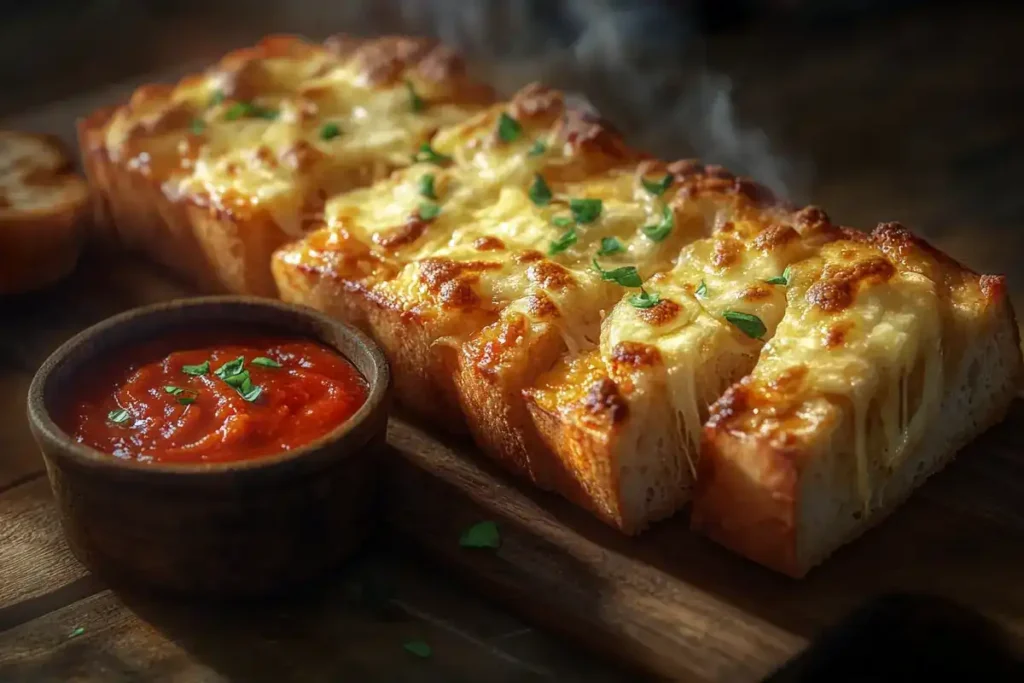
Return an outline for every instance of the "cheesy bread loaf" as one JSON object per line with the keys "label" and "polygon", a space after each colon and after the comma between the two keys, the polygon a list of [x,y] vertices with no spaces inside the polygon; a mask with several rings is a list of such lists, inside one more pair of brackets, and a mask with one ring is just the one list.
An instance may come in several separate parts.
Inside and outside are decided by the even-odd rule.
{"label": "cheesy bread loaf", "polygon": [[84,180],[72,171],[71,161],[61,142],[47,136],[13,131],[0,131],[0,295],[29,291],[51,284],[69,274],[75,268],[83,240],[84,221],[88,208],[88,188]]}
{"label": "cheesy bread loaf", "polygon": [[833,224],[821,209],[791,207],[748,179],[693,161],[666,163],[630,148],[610,124],[558,91],[534,83],[503,103],[466,77],[457,58],[433,43],[400,38],[311,44],[280,36],[230,56],[206,73],[165,88],[143,88],[123,107],[97,114],[80,126],[90,176],[99,191],[98,209],[122,239],[212,288],[267,294],[319,309],[365,329],[381,343],[391,363],[398,400],[440,429],[466,432],[501,466],[582,506],[624,533],[635,534],[693,501],[692,526],[753,560],[796,577],[886,514],[969,440],[1002,417],[1020,383],[1022,364],[1016,322],[1001,278],[973,273],[893,223],[867,234]]}
{"label": "cheesy bread loaf", "polygon": [[447,48],[427,40],[393,37],[368,40],[340,37],[315,45],[290,36],[270,36],[254,47],[232,52],[205,72],[185,78],[175,85],[146,85],[137,90],[127,104],[95,113],[79,123],[79,138],[86,170],[96,195],[97,223],[114,232],[107,235],[128,247],[141,250],[208,290],[265,295],[275,294],[269,264],[272,251],[289,239],[301,237],[308,223],[317,219],[325,198],[345,190],[366,185],[407,164],[438,127],[459,121],[494,98],[490,89],[469,79],[461,60]]}

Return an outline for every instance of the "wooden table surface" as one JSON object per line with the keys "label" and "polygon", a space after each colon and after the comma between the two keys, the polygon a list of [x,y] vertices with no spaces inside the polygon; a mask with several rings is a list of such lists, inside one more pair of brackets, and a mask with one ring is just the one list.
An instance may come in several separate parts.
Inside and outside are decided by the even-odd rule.
{"label": "wooden table surface", "polygon": [[[31,375],[44,357],[72,333],[145,297],[183,294],[141,262],[110,269],[101,259],[87,259],[72,279],[51,291],[0,302],[0,681],[418,681],[637,680],[633,676],[530,627],[478,598],[386,535],[327,589],[290,602],[228,610],[173,604],[111,590],[92,577],[69,555],[60,534],[42,466],[24,420],[24,398]],[[729,74],[738,120],[763,128],[777,157],[790,160],[782,177],[792,195],[823,205],[839,221],[865,228],[880,220],[902,220],[978,270],[1008,273],[1017,308],[1024,306],[1024,195],[1017,186],[1024,176],[1024,9],[981,6],[901,14],[884,23],[803,30],[763,27],[707,40],[700,48],[714,73]],[[110,100],[110,93],[74,94],[56,82],[51,92],[72,99],[11,114],[3,125],[50,130],[70,139],[73,116]],[[291,13],[248,16],[230,34],[237,44],[272,29],[324,33]],[[154,39],[159,54],[145,68],[163,68],[220,51],[212,37],[178,45],[163,34]],[[739,150],[713,135],[690,139],[680,132],[678,142],[764,168],[756,139]],[[411,640],[426,640],[435,650],[430,660],[419,659],[402,649]],[[206,26],[200,36],[217,36],[216,27]],[[721,94],[721,81],[708,92]]]}

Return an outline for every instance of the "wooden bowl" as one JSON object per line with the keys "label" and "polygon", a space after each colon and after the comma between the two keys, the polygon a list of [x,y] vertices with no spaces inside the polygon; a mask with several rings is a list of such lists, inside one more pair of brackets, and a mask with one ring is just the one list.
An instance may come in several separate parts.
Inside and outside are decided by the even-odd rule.
{"label": "wooden bowl", "polygon": [[[116,583],[125,583],[183,594],[238,597],[272,594],[323,575],[355,550],[373,526],[372,503],[379,453],[385,439],[390,381],[389,369],[381,350],[361,332],[312,310],[263,299],[240,297],[210,297],[181,300],[133,310],[101,322],[70,339],[45,361],[30,384],[27,417],[41,449],[68,543],[80,561],[99,575]],[[236,325],[314,339],[342,353],[370,384],[366,401],[356,414],[324,437],[304,447],[249,461],[184,465],[144,463],[116,458],[74,441],[55,422],[51,413],[83,368],[121,348],[179,330],[215,326],[229,329]]]}

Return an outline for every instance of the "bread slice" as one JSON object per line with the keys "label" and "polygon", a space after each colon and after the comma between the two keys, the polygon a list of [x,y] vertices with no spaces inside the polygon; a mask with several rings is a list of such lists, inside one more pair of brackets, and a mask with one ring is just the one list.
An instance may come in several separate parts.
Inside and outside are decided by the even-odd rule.
{"label": "bread slice", "polygon": [[232,52],[205,72],[187,77],[175,85],[146,85],[137,90],[126,105],[97,112],[79,123],[79,138],[86,170],[96,195],[95,212],[103,236],[144,252],[207,289],[264,295],[276,293],[269,267],[272,251],[288,240],[302,237],[310,223],[315,224],[327,196],[372,182],[407,164],[438,127],[459,121],[493,100],[493,91],[467,77],[462,60],[446,48],[429,40],[395,37],[368,40],[338,37],[316,45],[291,36],[270,36],[256,46]]}
{"label": "bread slice", "polygon": [[[682,206],[702,203],[715,207],[712,235],[682,248],[673,270],[654,276],[644,287],[658,298],[656,305],[638,308],[632,294],[622,297],[603,322],[600,348],[580,355],[567,356],[523,391],[530,412],[547,444],[584,485],[594,506],[614,525],[628,533],[637,533],[651,522],[674,514],[688,501],[699,456],[701,430],[710,406],[728,386],[752,370],[764,343],[771,338],[786,308],[785,284],[789,265],[814,254],[821,245],[838,238],[841,233],[819,209],[809,208],[795,213],[765,202],[757,208],[730,187],[688,195]],[[698,166],[679,182],[700,185],[709,176]]]}
{"label": "bread slice", "polygon": [[852,233],[823,247],[819,255],[792,266],[785,314],[751,374],[729,389],[713,407],[704,433],[693,506],[692,526],[739,553],[786,574],[799,577],[839,547],[887,515],[927,477],[945,465],[963,445],[1003,417],[1019,385],[1022,367],[1017,328],[1002,277],[975,275],[895,224],[883,224],[869,236]]}
{"label": "bread slice", "polygon": [[[462,345],[501,316],[514,303],[528,309],[532,301],[551,309],[561,299],[575,301],[563,317],[589,316],[591,343],[596,342],[600,302],[617,299],[618,287],[601,279],[590,263],[597,242],[616,233],[633,240],[641,225],[662,211],[660,203],[635,197],[640,156],[627,150],[616,132],[582,112],[566,107],[562,93],[530,85],[510,100],[440,133],[432,141],[437,163],[412,166],[367,190],[348,194],[327,203],[324,230],[279,251],[272,266],[284,299],[310,304],[360,323],[389,350],[398,396],[420,414],[454,427],[462,422],[461,400],[453,378]],[[552,244],[570,229],[561,223],[571,219],[570,198],[604,198],[600,214],[579,230],[578,242],[553,255],[547,255]],[[674,236],[663,245],[642,245],[653,260],[673,253]],[[423,177],[431,176],[433,198],[423,196]],[[423,204],[435,206],[438,215],[422,219]]]}
{"label": "bread slice", "polygon": [[82,244],[84,224],[88,202],[88,189],[86,183],[72,171],[72,163],[62,144],[57,140],[48,136],[12,131],[0,131],[0,294],[24,292],[51,284],[67,275],[74,269]]}

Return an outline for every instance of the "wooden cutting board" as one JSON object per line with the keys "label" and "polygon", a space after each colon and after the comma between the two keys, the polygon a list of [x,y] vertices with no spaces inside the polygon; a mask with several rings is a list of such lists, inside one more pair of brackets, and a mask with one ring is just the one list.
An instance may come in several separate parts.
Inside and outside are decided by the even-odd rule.
{"label": "wooden cutting board", "polygon": [[[513,481],[479,458],[470,444],[440,438],[409,421],[395,417],[390,424],[384,514],[387,527],[490,598],[530,621],[647,671],[683,681],[758,681],[801,650],[816,634],[871,597],[890,591],[923,591],[951,597],[990,616],[1006,628],[1018,647],[1024,649],[1024,448],[1024,401],[1017,401],[1006,421],[967,449],[947,470],[934,477],[885,523],[842,550],[802,581],[785,578],[733,555],[689,531],[685,514],[658,525],[637,539],[627,539],[561,499]],[[145,263],[131,258],[105,262],[91,256],[70,283],[5,307],[22,332],[17,337],[0,334],[0,357],[32,368],[73,333],[123,309],[190,294],[188,290]],[[502,544],[498,550],[468,550],[458,544],[464,530],[480,520],[494,520],[499,526]]]}
{"label": "wooden cutting board", "polygon": [[[482,591],[528,619],[650,671],[676,679],[707,681],[758,681],[806,645],[808,640],[868,599],[891,591],[926,592],[950,597],[989,616],[1006,628],[1017,650],[1024,650],[1024,461],[1024,401],[1017,401],[1006,421],[965,450],[948,469],[934,477],[884,523],[838,553],[803,580],[788,579],[738,557],[689,531],[685,513],[632,540],[624,537],[561,500],[514,483],[474,456],[470,447],[442,442],[425,430],[394,419],[388,437],[396,452],[388,467],[387,518],[390,525]],[[466,551],[456,542],[464,528],[483,518],[498,521],[503,545],[496,551]]]}

